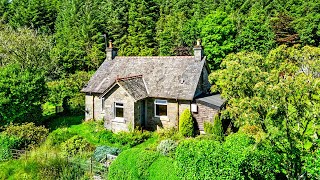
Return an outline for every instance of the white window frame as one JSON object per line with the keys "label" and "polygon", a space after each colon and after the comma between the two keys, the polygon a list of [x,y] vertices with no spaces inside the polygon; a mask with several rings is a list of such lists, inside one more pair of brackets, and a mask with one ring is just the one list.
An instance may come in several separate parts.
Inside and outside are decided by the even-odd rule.
{"label": "white window frame", "polygon": [[[167,117],[167,116],[168,114],[168,101],[167,100],[159,99],[155,99],[154,104],[154,116],[157,117]],[[167,114],[166,112],[167,115],[165,116],[161,116],[157,115],[156,109],[156,105],[166,105],[167,107]]]}
{"label": "white window frame", "polygon": [[[114,102],[114,119],[116,119],[123,120],[124,118],[124,117],[116,117],[116,108],[122,108],[123,110],[123,116],[124,116],[124,103],[121,102]],[[121,105],[123,106],[117,105],[117,103],[119,104],[123,104]]]}

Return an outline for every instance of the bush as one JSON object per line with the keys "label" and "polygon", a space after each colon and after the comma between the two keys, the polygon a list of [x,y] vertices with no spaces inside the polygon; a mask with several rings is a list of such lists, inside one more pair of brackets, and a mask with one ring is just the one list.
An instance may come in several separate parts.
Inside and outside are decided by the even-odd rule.
{"label": "bush", "polygon": [[139,148],[133,148],[125,151],[120,154],[117,158],[111,165],[109,170],[108,179],[112,180],[125,179],[150,179],[149,168],[151,165],[159,156],[157,152],[149,151]]}
{"label": "bush", "polygon": [[173,140],[178,140],[184,138],[178,130],[174,127],[170,128],[163,128],[159,130],[158,131],[159,137],[162,139],[167,139],[169,138]]}
{"label": "bush", "polygon": [[157,148],[157,151],[161,154],[167,156],[174,153],[177,146],[176,142],[170,139],[165,140],[161,141]]}
{"label": "bush", "polygon": [[57,129],[51,133],[49,135],[46,141],[46,144],[50,146],[57,146],[61,145],[61,144],[69,139],[75,135],[77,135],[73,132],[70,132],[68,128],[61,128]]}
{"label": "bush", "polygon": [[63,156],[74,156],[79,153],[81,153],[92,150],[92,147],[89,142],[80,136],[76,135],[74,136],[63,143],[61,145],[62,152]]}
{"label": "bush", "polygon": [[279,156],[270,148],[260,147],[257,149],[254,145],[255,143],[253,139],[243,134],[234,134],[227,137],[225,142],[222,144],[216,141],[208,140],[196,141],[198,140],[187,140],[180,143],[176,150],[177,170],[178,174],[181,179],[275,179],[276,174],[279,172]]}
{"label": "bush", "polygon": [[222,123],[220,118],[219,115],[215,115],[214,118],[212,133],[217,136],[219,137],[223,137],[224,136],[223,131]]}
{"label": "bush", "polygon": [[165,179],[172,180],[179,180],[176,170],[177,169],[175,161],[172,158],[164,156],[159,156],[159,158],[155,160],[149,168],[149,175],[150,179],[155,180],[161,180]]}
{"label": "bush", "polygon": [[139,130],[135,130],[132,132],[120,132],[116,134],[113,134],[113,138],[109,140],[112,142],[110,143],[118,143],[121,145],[132,147],[137,145],[140,144],[145,141],[151,137],[151,133],[149,132],[143,132]]}
{"label": "bush", "polygon": [[38,145],[43,142],[46,138],[48,134],[48,129],[42,126],[35,126],[35,124],[33,123],[28,123],[20,125],[15,125],[11,124],[6,127],[4,132],[3,133],[4,135],[9,136],[13,136],[18,138],[21,139],[22,143],[22,148],[30,148]]}
{"label": "bush", "polygon": [[195,131],[194,128],[194,122],[192,116],[192,115],[189,109],[185,109],[187,110],[184,110],[180,117],[179,122],[179,129],[182,135],[187,137],[191,137],[194,136]]}
{"label": "bush", "polygon": [[94,159],[99,162],[102,162],[107,156],[107,154],[116,155],[116,156],[120,154],[121,150],[118,148],[106,146],[98,146],[95,151],[94,154]]}
{"label": "bush", "polygon": [[213,134],[213,123],[205,121],[204,124],[204,130],[206,134]]}
{"label": "bush", "polygon": [[0,135],[0,161],[6,161],[12,158],[11,150],[9,149],[19,149],[21,145],[21,139],[11,136]]}

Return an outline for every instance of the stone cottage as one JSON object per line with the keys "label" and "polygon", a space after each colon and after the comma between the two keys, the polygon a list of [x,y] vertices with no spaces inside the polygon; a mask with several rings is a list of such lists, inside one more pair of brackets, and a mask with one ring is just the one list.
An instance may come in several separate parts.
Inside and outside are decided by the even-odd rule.
{"label": "stone cottage", "polygon": [[160,127],[166,128],[173,127],[178,127],[179,115],[186,109],[190,109],[198,125],[200,131],[203,131],[203,127],[204,121],[212,121],[214,114],[218,113],[224,102],[219,95],[211,95],[208,93],[211,85],[208,80],[208,75],[210,71],[207,65],[199,40],[194,48],[194,56],[172,56],[130,57],[117,56],[116,50],[112,46],[111,41],[106,51],[106,59],[93,76],[88,83],[82,90],[86,95],[85,100],[85,120],[93,119],[104,120],[106,128],[116,132],[119,131],[127,131],[138,126],[150,130],[154,130]]}

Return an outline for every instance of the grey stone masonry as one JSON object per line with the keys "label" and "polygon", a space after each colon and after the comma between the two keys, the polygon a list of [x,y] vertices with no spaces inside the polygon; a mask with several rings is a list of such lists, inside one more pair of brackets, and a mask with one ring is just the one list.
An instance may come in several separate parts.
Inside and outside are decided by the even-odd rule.
{"label": "grey stone masonry", "polygon": [[194,111],[192,114],[196,121],[200,131],[204,131],[204,122],[213,122],[213,117],[220,112],[219,111],[219,110],[197,103],[197,109],[198,107],[196,114]]}

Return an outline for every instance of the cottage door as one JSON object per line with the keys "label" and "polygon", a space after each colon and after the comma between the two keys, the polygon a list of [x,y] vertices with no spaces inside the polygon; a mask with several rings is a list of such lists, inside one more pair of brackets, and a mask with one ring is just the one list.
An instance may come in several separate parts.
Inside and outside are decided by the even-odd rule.
{"label": "cottage door", "polygon": [[145,111],[146,111],[145,106],[145,100],[141,100],[141,102],[140,100],[141,104],[140,108],[141,106],[140,113],[140,122],[142,127],[144,128],[146,123],[145,121],[146,117],[145,119],[146,116]]}

